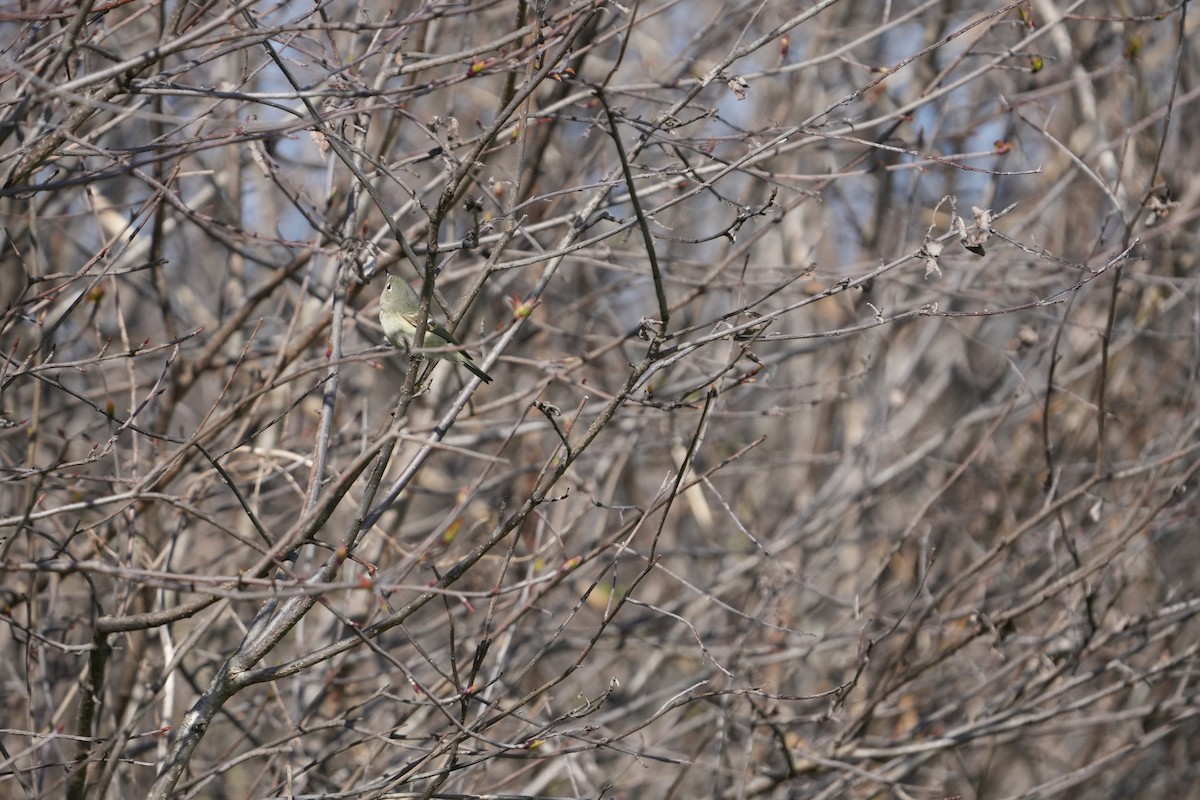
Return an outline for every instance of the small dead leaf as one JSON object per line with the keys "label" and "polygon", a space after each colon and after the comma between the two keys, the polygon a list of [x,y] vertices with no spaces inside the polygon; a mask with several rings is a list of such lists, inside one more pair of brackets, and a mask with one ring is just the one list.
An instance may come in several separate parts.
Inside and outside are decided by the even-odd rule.
{"label": "small dead leaf", "polygon": [[943,244],[927,236],[918,255],[925,262],[925,272],[924,276],[927,280],[932,274],[939,278],[943,275],[938,262],[938,259],[944,248]]}
{"label": "small dead leaf", "polygon": [[977,207],[972,207],[975,225],[969,230],[961,217],[956,217],[954,223],[956,232],[958,232],[962,245],[974,254],[981,256],[985,255],[984,245],[992,234],[991,223],[995,217],[991,209],[981,209]]}

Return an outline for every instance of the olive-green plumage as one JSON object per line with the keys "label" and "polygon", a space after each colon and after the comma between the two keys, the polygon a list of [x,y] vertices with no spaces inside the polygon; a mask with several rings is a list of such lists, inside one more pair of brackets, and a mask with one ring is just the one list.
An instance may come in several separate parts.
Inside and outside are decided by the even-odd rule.
{"label": "olive-green plumage", "polygon": [[[420,300],[414,289],[405,280],[389,275],[383,291],[380,306],[380,321],[386,337],[396,347],[407,350],[412,346],[416,332],[416,324]],[[442,326],[429,318],[423,342],[423,348],[438,348],[459,347],[459,342]],[[492,381],[491,377],[481,370],[463,350],[443,350],[439,352],[424,353],[428,358],[449,360],[463,366],[486,383]]]}

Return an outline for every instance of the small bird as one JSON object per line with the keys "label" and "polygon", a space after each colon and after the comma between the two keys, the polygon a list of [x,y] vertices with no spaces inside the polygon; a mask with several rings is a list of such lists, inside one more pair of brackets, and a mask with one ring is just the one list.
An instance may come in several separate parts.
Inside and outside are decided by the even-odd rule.
{"label": "small bird", "polygon": [[[382,294],[380,306],[380,321],[386,337],[397,348],[408,350],[412,346],[415,336],[420,299],[410,284],[401,278],[389,275]],[[444,348],[461,346],[442,325],[429,318],[422,346],[428,348]],[[446,359],[463,366],[487,384],[493,379],[477,366],[468,354],[460,349],[425,354],[434,359]]]}

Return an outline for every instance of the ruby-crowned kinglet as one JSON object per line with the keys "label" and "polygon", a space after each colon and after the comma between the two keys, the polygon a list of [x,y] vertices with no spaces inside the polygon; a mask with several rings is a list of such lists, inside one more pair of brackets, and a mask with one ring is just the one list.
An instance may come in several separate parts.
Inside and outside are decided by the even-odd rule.
{"label": "ruby-crowned kinglet", "polygon": [[[412,346],[416,332],[416,324],[420,301],[412,286],[401,278],[389,275],[382,294],[380,306],[380,321],[386,337],[396,347],[407,350]],[[428,319],[422,348],[444,348],[461,346],[442,325]],[[471,357],[460,349],[423,354],[434,359],[446,359],[463,366],[486,383],[491,382],[492,378],[475,365]]]}

